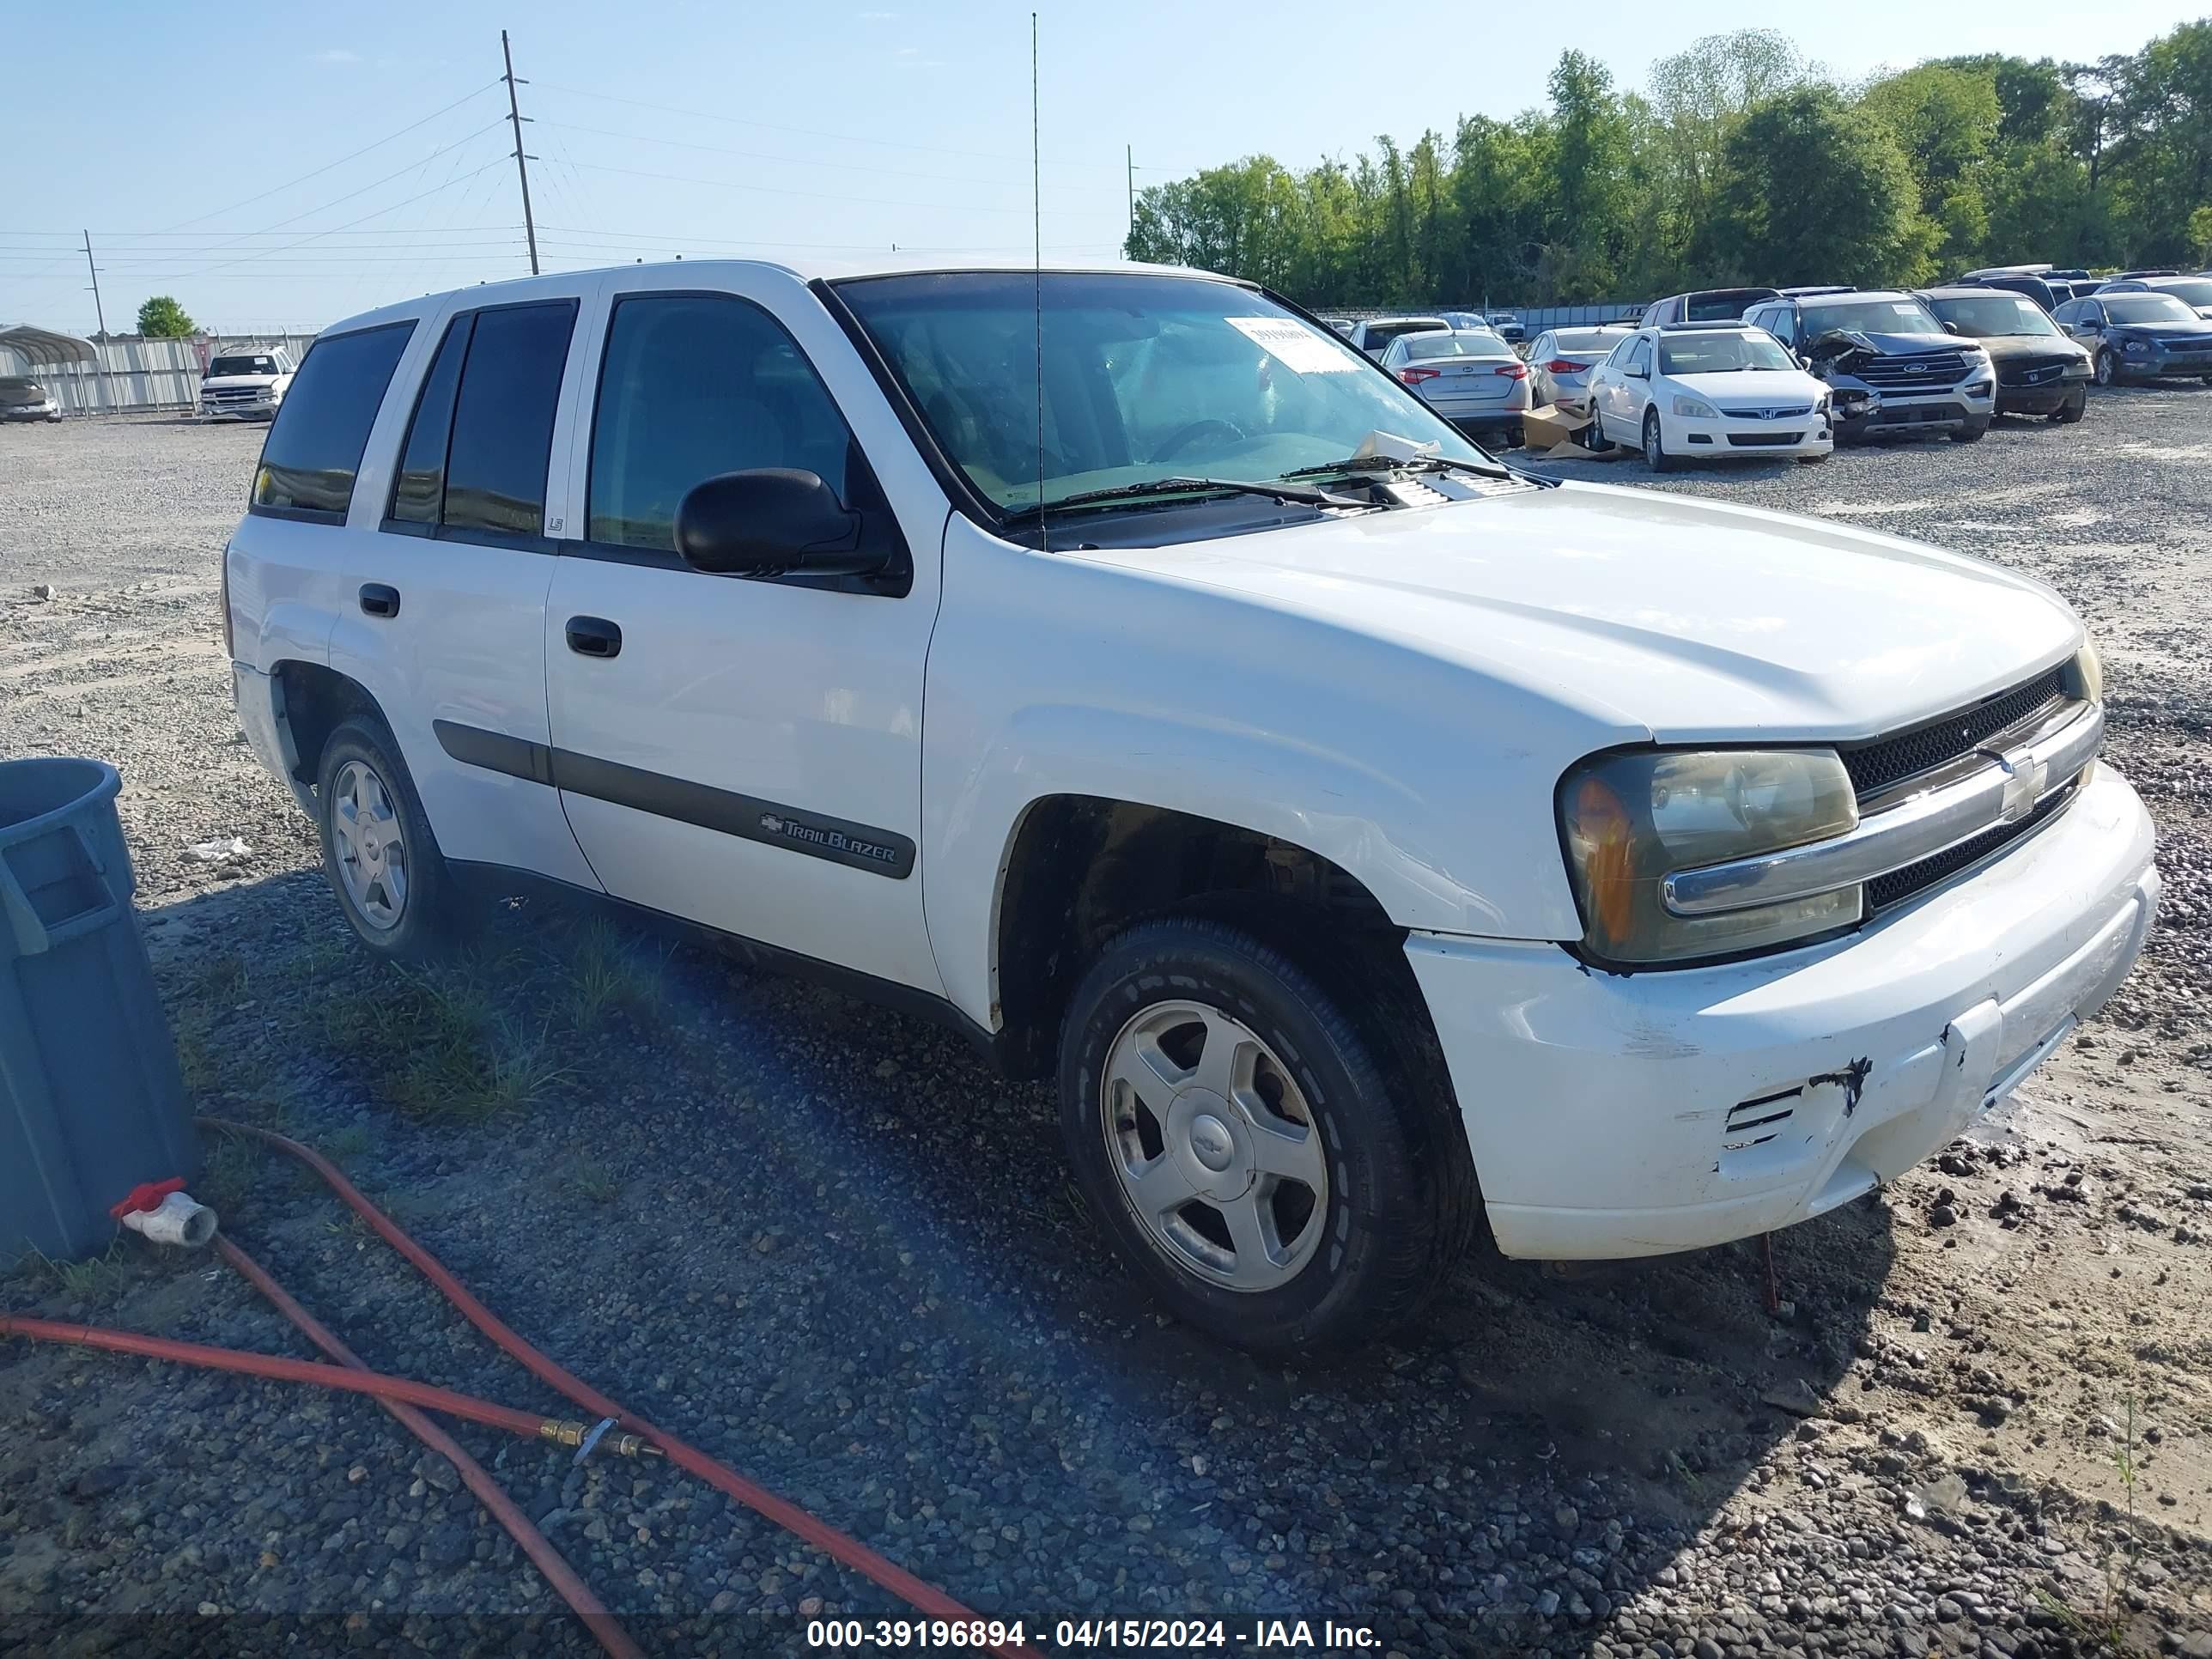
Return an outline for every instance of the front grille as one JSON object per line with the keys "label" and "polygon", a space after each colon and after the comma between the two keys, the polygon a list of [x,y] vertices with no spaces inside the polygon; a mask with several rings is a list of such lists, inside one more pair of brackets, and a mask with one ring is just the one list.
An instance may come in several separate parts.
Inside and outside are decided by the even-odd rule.
{"label": "front grille", "polygon": [[241,387],[228,388],[204,389],[201,394],[203,400],[218,404],[251,404],[268,394],[266,388]]}
{"label": "front grille", "polygon": [[2033,680],[1969,709],[1941,718],[1907,732],[1839,751],[1858,796],[1863,799],[1896,783],[1972,752],[1991,735],[2028,718],[2063,698],[2063,670],[2055,668]]}
{"label": "front grille", "polygon": [[2164,339],[2160,343],[2167,351],[2185,354],[2212,353],[2212,335],[2192,335]]}
{"label": "front grille", "polygon": [[1998,825],[1943,852],[1865,884],[1864,901],[1869,914],[1879,913],[1946,880],[2039,828],[2071,800],[2079,786],[2076,779],[2045,798],[2027,816],[2013,823]]}
{"label": "front grille", "polygon": [[1934,389],[1945,389],[1963,379],[1967,371],[1967,362],[1962,353],[1952,350],[1874,357],[1855,366],[1853,372],[1856,379],[1869,386],[1909,390],[1923,386]]}
{"label": "front grille", "polygon": [[2000,383],[2010,386],[2030,386],[2045,384],[2060,380],[2072,358],[2054,356],[2017,359],[2007,362],[2002,365],[2000,374]]}
{"label": "front grille", "polygon": [[1725,408],[1721,411],[1726,416],[1737,419],[1790,419],[1802,417],[1811,413],[1813,405],[1805,404],[1785,407],[1761,408]]}
{"label": "front grille", "polygon": [[1797,430],[1780,433],[1731,434],[1728,439],[1731,446],[1753,447],[1784,447],[1797,444],[1804,434]]}

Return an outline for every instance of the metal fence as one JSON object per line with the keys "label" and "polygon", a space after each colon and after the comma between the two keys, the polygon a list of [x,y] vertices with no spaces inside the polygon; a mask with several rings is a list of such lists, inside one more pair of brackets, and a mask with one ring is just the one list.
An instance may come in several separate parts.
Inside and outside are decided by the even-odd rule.
{"label": "metal fence", "polygon": [[1427,314],[1437,311],[1511,313],[1530,337],[1547,329],[1632,320],[1640,315],[1648,301],[1601,301],[1580,305],[1545,307],[1487,307],[1477,302],[1441,302],[1434,306],[1402,305],[1392,307],[1312,307],[1317,314],[1359,320],[1388,316]]}
{"label": "metal fence", "polygon": [[35,365],[24,362],[18,353],[0,347],[0,374],[32,376],[48,389],[65,412],[76,415],[194,408],[206,361],[228,350],[288,349],[296,362],[314,338],[311,333],[162,339],[121,336],[94,343],[100,360],[99,364]]}

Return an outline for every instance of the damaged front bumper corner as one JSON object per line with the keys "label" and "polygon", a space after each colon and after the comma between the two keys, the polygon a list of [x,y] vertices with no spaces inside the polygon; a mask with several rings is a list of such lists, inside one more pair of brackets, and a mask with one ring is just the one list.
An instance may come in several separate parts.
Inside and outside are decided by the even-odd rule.
{"label": "damaged front bumper corner", "polygon": [[1739,963],[1621,975],[1589,969],[1556,945],[1413,933],[1406,946],[1447,1059],[1495,1238],[1507,1256],[1564,1260],[1636,1257],[1715,1245],[1808,1219],[1860,1195],[1931,1156],[2019,1084],[2124,978],[2140,951],[2158,901],[2151,824],[2132,787],[2103,765],[2068,809],[1994,861],[1836,941]]}

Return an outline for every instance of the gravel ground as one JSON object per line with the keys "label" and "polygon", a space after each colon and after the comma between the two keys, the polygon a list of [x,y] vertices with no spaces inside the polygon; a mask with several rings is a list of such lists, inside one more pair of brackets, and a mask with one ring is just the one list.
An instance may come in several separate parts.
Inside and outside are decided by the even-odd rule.
{"label": "gravel ground", "polygon": [[[2168,907],[2143,964],[2111,1009],[2025,1088],[2005,1122],[1886,1192],[1777,1239],[1785,1316],[1767,1316],[1755,1246],[1561,1275],[1489,1258],[1470,1262],[1425,1328],[1328,1370],[1261,1367],[1164,1323],[1103,1255],[1064,1176],[1047,1095],[1001,1083],[939,1031],[595,918],[516,903],[459,964],[410,980],[364,962],[319,884],[307,825],[236,739],[217,628],[215,555],[238,512],[259,433],[158,422],[0,432],[0,752],[96,753],[120,765],[146,932],[203,1109],[284,1128],[321,1146],[514,1326],[584,1376],[1053,1651],[1056,1620],[1140,1614],[1220,1619],[1233,1653],[1270,1617],[1364,1625],[1398,1654],[2212,1654],[2212,1158],[2203,1130],[2212,1079],[2212,393],[2190,387],[2100,393],[2081,428],[2004,424],[1978,447],[1923,444],[1659,483],[1919,535],[2047,578],[2091,618],[2112,681],[2112,750],[2159,817]],[[0,1652],[591,1652],[593,1645],[454,1476],[368,1402],[107,1356],[0,1347]],[[652,1652],[805,1652],[810,1616],[897,1617],[890,1599],[679,1474],[603,1457],[587,1463],[464,1425],[455,1429]],[[246,1246],[374,1366],[540,1410],[559,1407],[287,1159],[216,1139],[200,1188]],[[0,1307],[306,1357],[304,1340],[218,1263],[155,1256],[132,1240],[95,1264],[0,1280]],[[1553,470],[1646,484],[1632,460]],[[187,849],[236,836],[250,852],[209,862]]]}

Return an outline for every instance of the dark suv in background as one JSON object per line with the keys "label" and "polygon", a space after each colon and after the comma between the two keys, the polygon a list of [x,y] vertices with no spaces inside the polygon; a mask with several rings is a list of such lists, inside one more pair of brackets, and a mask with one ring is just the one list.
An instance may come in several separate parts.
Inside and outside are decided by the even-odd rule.
{"label": "dark suv in background", "polygon": [[1995,376],[1990,356],[1978,342],[1952,335],[1918,298],[1908,293],[1883,290],[1849,290],[1800,295],[1779,294],[1749,308],[1743,319],[1773,334],[1832,387],[1832,419],[1838,441],[1911,430],[1942,432],[1959,442],[1974,441],[1984,434],[1996,411]]}
{"label": "dark suv in background", "polygon": [[1918,291],[1917,295],[1950,333],[1976,341],[1988,353],[1996,374],[1996,410],[1999,414],[2048,416],[2061,423],[2078,422],[2084,416],[2093,368],[2089,352],[2068,337],[2033,299],[2002,288],[1960,285]]}
{"label": "dark suv in background", "polygon": [[1648,306],[1637,320],[1639,327],[1652,327],[1678,324],[1741,320],[1756,303],[1781,297],[1780,291],[1771,288],[1739,288],[1693,291],[1664,298]]}

